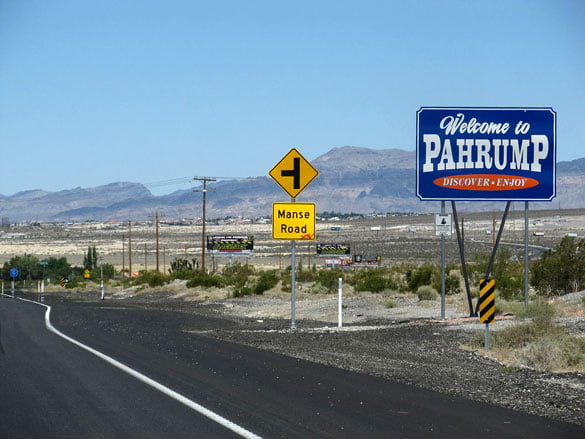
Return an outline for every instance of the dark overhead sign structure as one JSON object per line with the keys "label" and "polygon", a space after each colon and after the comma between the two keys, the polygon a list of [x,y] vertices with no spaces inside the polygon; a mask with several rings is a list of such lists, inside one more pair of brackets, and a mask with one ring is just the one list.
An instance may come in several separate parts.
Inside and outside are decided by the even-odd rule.
{"label": "dark overhead sign structure", "polygon": [[556,114],[551,108],[440,108],[422,107],[417,114],[417,196],[422,200],[457,200],[548,201],[556,197]]}
{"label": "dark overhead sign structure", "polygon": [[218,254],[238,254],[249,255],[253,253],[253,236],[245,235],[208,235],[206,247],[210,252]]}
{"label": "dark overhead sign structure", "polygon": [[343,243],[316,243],[316,253],[323,256],[342,255],[350,255],[350,245]]}

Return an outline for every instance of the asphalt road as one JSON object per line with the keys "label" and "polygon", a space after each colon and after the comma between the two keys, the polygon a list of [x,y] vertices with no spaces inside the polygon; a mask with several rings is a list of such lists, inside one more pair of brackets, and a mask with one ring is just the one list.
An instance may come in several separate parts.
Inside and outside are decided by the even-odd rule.
{"label": "asphalt road", "polygon": [[[266,438],[473,438],[490,434],[502,438],[584,438],[584,429],[575,425],[553,421],[484,404],[462,400],[365,375],[345,371],[221,341],[204,336],[205,330],[225,323],[197,316],[196,323],[182,313],[119,307],[102,303],[84,304],[54,304],[51,315],[52,322],[58,329],[229,420],[249,431]],[[0,438],[212,438],[239,437],[235,433],[50,331],[45,326],[45,307],[3,297],[0,301]]]}

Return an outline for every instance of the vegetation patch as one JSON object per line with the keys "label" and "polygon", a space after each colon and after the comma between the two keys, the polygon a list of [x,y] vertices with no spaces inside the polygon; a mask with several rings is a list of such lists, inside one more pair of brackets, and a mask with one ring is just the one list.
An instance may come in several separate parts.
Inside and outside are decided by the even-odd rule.
{"label": "vegetation patch", "polygon": [[[567,334],[564,328],[555,322],[554,318],[559,314],[558,310],[548,302],[535,302],[524,308],[524,313],[519,313],[518,317],[531,320],[524,323],[517,324],[491,333],[490,338],[491,355],[511,367],[527,367],[542,371],[561,372],[583,370],[585,366],[585,340]],[[485,334],[481,332],[474,335],[471,341],[471,345],[476,348],[484,348]]]}
{"label": "vegetation patch", "polygon": [[434,300],[438,298],[439,294],[436,289],[429,285],[423,285],[419,287],[418,288],[416,292],[416,293],[419,300],[424,301]]}

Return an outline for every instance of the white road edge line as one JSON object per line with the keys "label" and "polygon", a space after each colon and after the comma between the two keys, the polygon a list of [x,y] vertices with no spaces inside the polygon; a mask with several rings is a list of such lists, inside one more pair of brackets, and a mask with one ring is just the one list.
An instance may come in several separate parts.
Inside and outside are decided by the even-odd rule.
{"label": "white road edge line", "polygon": [[62,333],[51,324],[50,317],[51,307],[41,303],[21,298],[18,299],[46,307],[45,318],[45,322],[47,329],[68,341],[86,350],[114,366],[159,391],[181,403],[195,411],[239,435],[244,438],[249,439],[261,439],[261,437],[251,432],[229,420],[180,394],[135,370],[116,360]]}

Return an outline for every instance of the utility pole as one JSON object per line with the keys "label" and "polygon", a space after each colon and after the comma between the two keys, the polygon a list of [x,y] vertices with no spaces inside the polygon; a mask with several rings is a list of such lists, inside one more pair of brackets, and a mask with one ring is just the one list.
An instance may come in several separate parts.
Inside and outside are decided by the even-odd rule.
{"label": "utility pole", "polygon": [[129,272],[129,277],[132,278],[132,248],[131,227],[131,222],[129,219],[128,224],[128,240],[129,240],[128,244],[128,248]]}
{"label": "utility pole", "polygon": [[156,271],[160,273],[160,253],[159,236],[159,232],[160,218],[164,217],[164,215],[159,215],[159,213],[157,209],[154,216],[155,220],[155,229],[156,251]]}
{"label": "utility pole", "polygon": [[201,258],[201,269],[205,272],[205,261],[206,239],[205,233],[206,221],[206,192],[215,192],[215,190],[207,190],[207,182],[216,181],[216,179],[207,177],[195,177],[193,180],[202,181],[203,185],[203,190],[197,190],[194,192],[202,192],[203,196],[202,203],[202,227],[201,250],[202,253]]}
{"label": "utility pole", "polygon": [[123,246],[122,255],[122,277],[125,271],[125,238],[126,240],[125,234],[122,234],[122,242]]}

